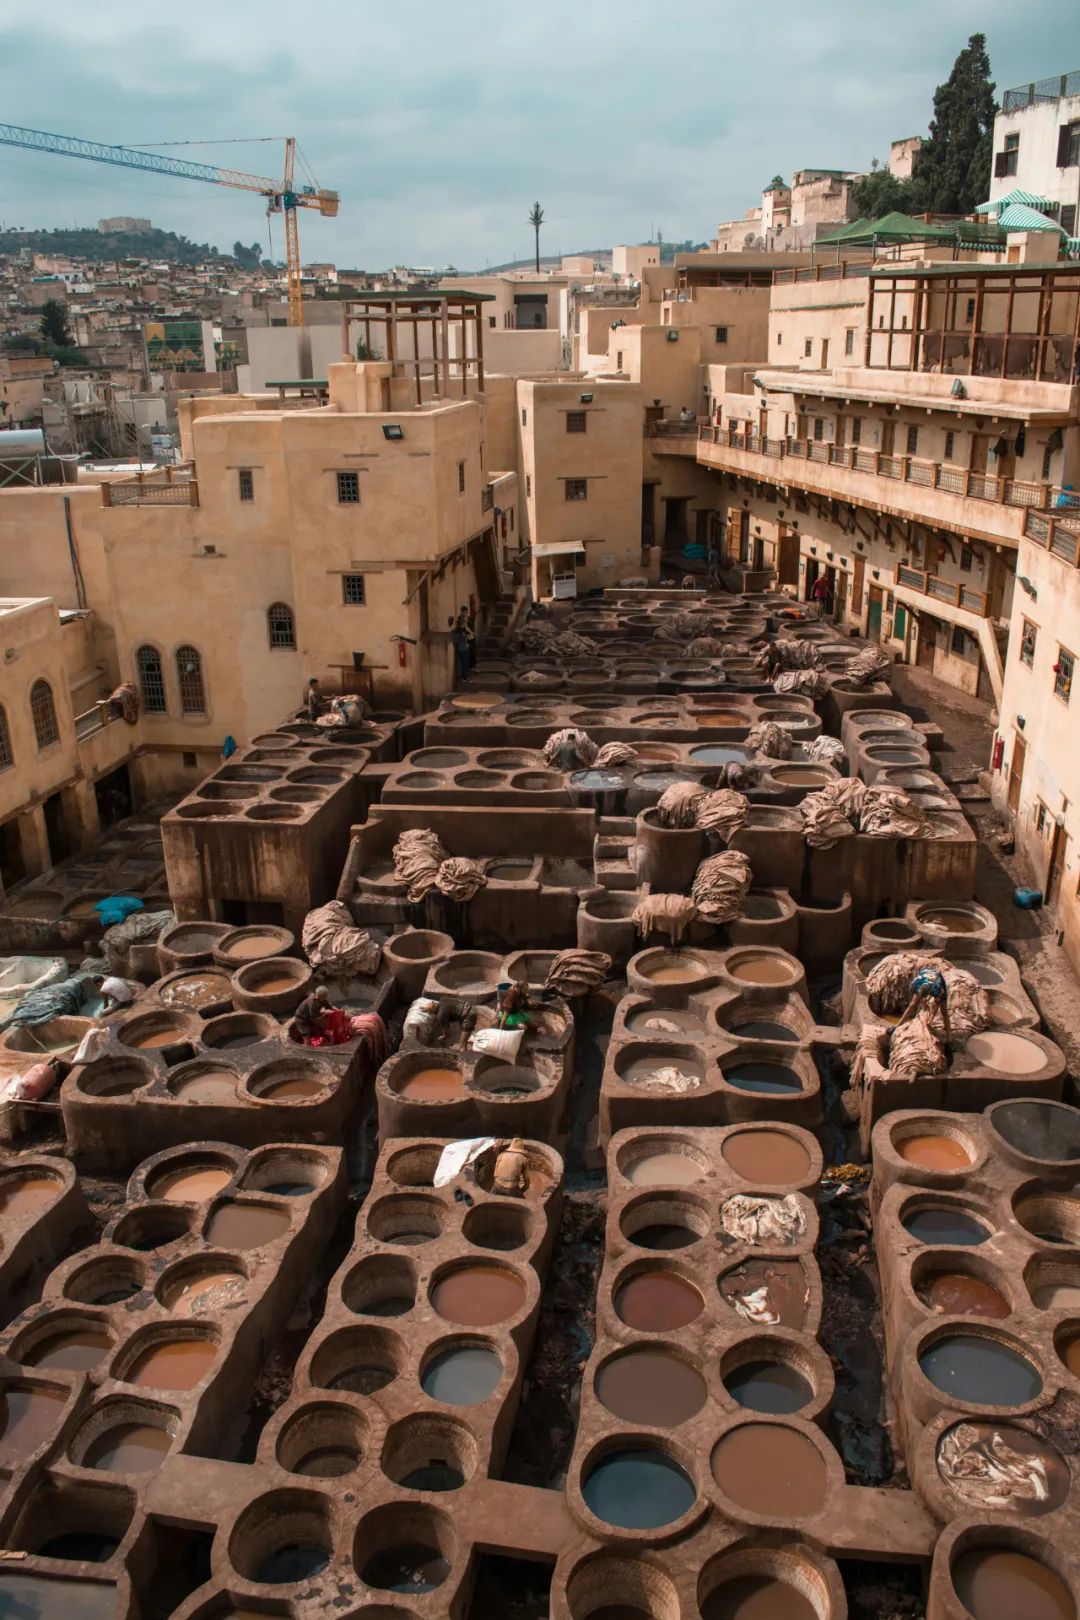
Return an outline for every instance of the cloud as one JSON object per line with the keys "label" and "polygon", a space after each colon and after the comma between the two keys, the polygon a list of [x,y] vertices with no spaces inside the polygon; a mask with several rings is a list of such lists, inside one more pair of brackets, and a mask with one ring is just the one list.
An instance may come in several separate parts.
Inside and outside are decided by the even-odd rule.
{"label": "cloud", "polygon": [[[338,220],[303,219],[304,256],[373,268],[403,262],[478,267],[531,252],[528,207],[539,197],[547,215],[541,245],[562,252],[643,239],[658,225],[669,239],[706,239],[720,219],[741,216],[772,174],[809,166],[864,167],[896,138],[926,130],[933,90],[972,31],[985,30],[999,88],[1080,63],[1080,13],[1056,0],[1030,0],[1021,10],[1003,0],[912,0],[903,9],[868,0],[853,11],[851,0],[775,0],[766,8],[688,0],[666,9],[649,0],[556,0],[532,13],[499,0],[378,0],[308,0],[301,12],[283,0],[226,6],[219,0],[190,0],[166,27],[125,0],[54,0],[36,20],[5,29],[6,120],[124,144],[295,134],[318,180],[342,193]],[[131,212],[220,247],[266,234],[259,199],[217,188],[0,147],[0,220],[17,225],[92,224],[102,215]],[[185,155],[274,175],[281,150],[274,145],[194,147]]]}

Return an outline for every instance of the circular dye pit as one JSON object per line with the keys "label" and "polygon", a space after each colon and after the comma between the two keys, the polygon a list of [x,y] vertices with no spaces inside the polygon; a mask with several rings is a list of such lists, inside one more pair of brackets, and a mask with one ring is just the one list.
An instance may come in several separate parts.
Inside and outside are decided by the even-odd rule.
{"label": "circular dye pit", "polygon": [[525,1284],[517,1275],[499,1266],[477,1264],[459,1267],[446,1274],[436,1282],[431,1291],[431,1302],[438,1316],[457,1325],[477,1327],[490,1326],[506,1321],[520,1310],[526,1298]]}
{"label": "circular dye pit", "polygon": [[1016,1076],[1031,1075],[1047,1066],[1047,1056],[1035,1042],[1015,1033],[991,1030],[971,1035],[964,1044],[964,1051],[979,1064],[996,1071]]}
{"label": "circular dye pit", "polygon": [[1059,1358],[1070,1373],[1075,1377],[1080,1377],[1080,1333],[1062,1338],[1058,1343],[1057,1348]]}
{"label": "circular dye pit", "polygon": [[625,1021],[626,1030],[634,1033],[667,1035],[679,1033],[700,1034],[704,1028],[703,1020],[695,1013],[688,1009],[672,1008],[641,1008],[629,1015]]}
{"label": "circular dye pit", "polygon": [[325,1081],[310,1076],[294,1075],[273,1082],[258,1091],[260,1101],[283,1102],[292,1102],[306,1100],[319,1095],[325,1090]]}
{"label": "circular dye pit", "polygon": [[823,1509],[828,1495],[828,1475],[825,1460],[813,1442],[799,1430],[778,1424],[748,1423],[727,1432],[712,1452],[711,1469],[717,1484],[731,1502],[748,1512],[782,1519],[808,1517]]}
{"label": "circular dye pit", "polygon": [[952,1582],[958,1597],[974,1620],[1058,1620],[1075,1620],[1076,1607],[1071,1594],[1062,1579],[1044,1564],[1026,1554],[1007,1548],[982,1545],[963,1550],[952,1563]]}
{"label": "circular dye pit", "polygon": [[943,1270],[928,1274],[917,1287],[919,1298],[936,1313],[950,1316],[959,1315],[1001,1320],[1012,1314],[1009,1302],[1000,1291],[979,1277],[963,1272]]}
{"label": "circular dye pit", "polygon": [[806,1274],[799,1261],[754,1259],[729,1270],[719,1280],[719,1293],[726,1304],[748,1323],[802,1329],[806,1320],[809,1296]]}
{"label": "circular dye pit", "polygon": [[570,777],[570,785],[578,790],[595,792],[615,790],[625,786],[624,777],[618,772],[592,769],[573,772]]}
{"label": "circular dye pit", "polygon": [[[691,756],[697,763],[705,765],[722,765],[730,763],[744,763],[747,757],[747,751],[745,747],[715,744],[698,747],[691,750]],[[746,725],[745,718],[740,716],[731,721],[726,721],[723,717],[709,716],[710,723],[717,725],[727,724]]]}
{"label": "circular dye pit", "polygon": [[55,1201],[63,1185],[56,1177],[49,1175],[28,1175],[9,1179],[0,1184],[0,1221],[11,1221],[23,1219]]}
{"label": "circular dye pit", "polygon": [[483,1346],[462,1345],[454,1347],[435,1356],[423,1371],[420,1381],[422,1390],[433,1399],[449,1405],[468,1407],[480,1404],[489,1398],[498,1386],[502,1376],[502,1365],[496,1352]]}
{"label": "circular dye pit", "polygon": [[1032,1303],[1040,1310],[1063,1310],[1080,1311],[1080,1269],[1071,1269],[1068,1273],[1051,1276],[1048,1280],[1033,1284],[1029,1290]]}
{"label": "circular dye pit", "polygon": [[173,1340],[159,1340],[140,1354],[125,1374],[125,1381],[153,1389],[182,1391],[192,1389],[206,1376],[217,1355],[218,1346],[208,1339],[181,1338]]}
{"label": "circular dye pit", "polygon": [[41,1340],[19,1359],[26,1364],[40,1368],[69,1371],[91,1371],[97,1367],[111,1348],[113,1343],[111,1335],[103,1329],[86,1327],[57,1333]]}
{"label": "circular dye pit", "polygon": [[701,1610],[702,1620],[819,1620],[819,1611],[803,1593],[789,1584],[766,1574],[747,1574],[726,1581],[714,1590],[703,1604]]}
{"label": "circular dye pit", "polygon": [[752,1039],[790,1043],[796,1043],[799,1037],[795,1031],[785,1024],[770,1020],[757,1020],[733,1026],[732,1034],[742,1039]]}
{"label": "circular dye pit", "polygon": [[457,1100],[464,1095],[463,1075],[460,1070],[446,1066],[435,1065],[411,1072],[396,1089],[399,1096],[415,1101],[445,1102]]}
{"label": "circular dye pit", "polygon": [[282,950],[282,940],[280,934],[245,934],[234,939],[222,951],[231,961],[248,962],[280,954]]}
{"label": "circular dye pit", "polygon": [[223,973],[205,972],[191,972],[170,981],[160,992],[162,1001],[171,1006],[198,1009],[229,1001],[231,997],[231,988],[228,977]]}
{"label": "circular dye pit", "polygon": [[794,982],[798,975],[798,966],[778,956],[761,954],[740,956],[728,964],[727,970],[731,977],[742,983],[770,986],[788,985]]}
{"label": "circular dye pit", "polygon": [[1017,1424],[966,1421],[949,1428],[939,1439],[936,1460],[940,1477],[964,1503],[981,1512],[1006,1510],[1032,1516],[1052,1511],[1066,1502],[1071,1486],[1071,1473],[1062,1456],[1051,1444]]}
{"label": "circular dye pit", "polygon": [[948,908],[921,909],[917,914],[919,925],[959,934],[970,934],[982,932],[986,929],[986,921],[977,914],[967,910]]}
{"label": "circular dye pit", "polygon": [[675,1461],[657,1452],[643,1449],[608,1452],[592,1469],[582,1483],[582,1495],[591,1512],[604,1523],[623,1529],[638,1530],[655,1529],[679,1519],[690,1509],[696,1498],[696,1490],[691,1479]]}
{"label": "circular dye pit", "polygon": [[615,1292],[614,1308],[621,1321],[637,1331],[656,1332],[672,1332],[696,1320],[704,1308],[703,1297],[692,1284],[674,1272],[644,1271],[633,1276]]}
{"label": "circular dye pit", "polygon": [[924,1245],[977,1246],[987,1241],[992,1234],[990,1228],[976,1216],[961,1208],[949,1205],[932,1205],[913,1210],[902,1218],[903,1229]]}
{"label": "circular dye pit", "polygon": [[281,1237],[289,1229],[290,1219],[287,1211],[272,1206],[226,1202],[214,1211],[206,1230],[207,1241],[223,1248],[243,1251],[259,1248]]}
{"label": "circular dye pit", "polygon": [[[258,1566],[252,1578],[258,1583],[276,1585],[291,1584],[312,1578],[328,1566],[331,1555],[325,1548],[312,1544],[290,1543],[272,1550]],[[232,1620],[243,1619],[244,1611],[233,1611]]]}
{"label": "circular dye pit", "polygon": [[54,1434],[67,1399],[65,1392],[39,1389],[7,1389],[0,1398],[0,1466],[14,1467],[38,1450]]}
{"label": "circular dye pit", "polygon": [[237,1272],[211,1267],[207,1270],[190,1272],[165,1286],[161,1295],[163,1304],[177,1316],[185,1318],[216,1314],[240,1302],[245,1294],[245,1278]]}
{"label": "circular dye pit", "polygon": [[726,1162],[743,1179],[757,1186],[779,1186],[802,1181],[810,1174],[812,1163],[809,1152],[798,1140],[781,1131],[752,1129],[736,1132],[725,1139],[721,1151]]}
{"label": "circular dye pit", "polygon": [[165,1429],[148,1424],[130,1423],[118,1425],[97,1436],[88,1448],[82,1459],[82,1466],[111,1472],[132,1473],[150,1472],[160,1466],[171,1445],[171,1436]]}
{"label": "circular dye pit", "polygon": [[676,1355],[661,1349],[639,1348],[614,1357],[598,1370],[595,1380],[596,1397],[605,1408],[627,1423],[667,1429],[686,1422],[701,1410],[707,1398],[707,1386],[699,1373]]}
{"label": "circular dye pit", "polygon": [[981,1406],[1017,1406],[1034,1399],[1042,1390],[1042,1380],[1034,1363],[1004,1341],[972,1334],[955,1334],[939,1339],[919,1354],[920,1368],[931,1384],[949,1397],[966,1404]]}
{"label": "circular dye pit", "polygon": [[738,1404],[750,1410],[771,1415],[789,1415],[798,1411],[813,1399],[814,1390],[808,1379],[795,1368],[783,1362],[761,1359],[741,1364],[724,1377],[725,1388]]}
{"label": "circular dye pit", "polygon": [[152,1197],[174,1203],[201,1203],[216,1195],[232,1180],[234,1171],[232,1166],[214,1165],[190,1166],[174,1171],[167,1172],[152,1183],[148,1190]]}
{"label": "circular dye pit", "polygon": [[631,1236],[633,1243],[639,1247],[654,1251],[675,1251],[689,1246],[698,1240],[699,1234],[686,1225],[674,1222],[656,1222],[635,1228]]}
{"label": "circular dye pit", "polygon": [[691,956],[684,958],[668,957],[658,962],[640,965],[639,970],[643,977],[653,984],[669,984],[684,983],[704,978],[706,971],[703,964]]}
{"label": "circular dye pit", "polygon": [[201,1103],[221,1106],[236,1103],[237,1073],[228,1069],[202,1068],[195,1072],[171,1079],[170,1090],[173,1096],[186,1103]]}
{"label": "circular dye pit", "polygon": [[723,1077],[728,1084],[739,1090],[761,1094],[791,1096],[801,1093],[803,1089],[801,1078],[794,1070],[773,1063],[757,1061],[735,1062],[723,1070]]}
{"label": "circular dye pit", "polygon": [[969,1152],[959,1141],[949,1136],[934,1134],[917,1134],[903,1138],[894,1144],[898,1155],[907,1162],[919,1168],[934,1171],[956,1172],[969,1169],[973,1161]]}
{"label": "circular dye pit", "polygon": [[993,1130],[1011,1147],[1027,1157],[1049,1163],[1064,1163],[1080,1158],[1080,1110],[1063,1103],[1024,1100],[1005,1103],[995,1107],[990,1117]]}
{"label": "circular dye pit", "polygon": [[367,1559],[360,1571],[360,1578],[365,1584],[376,1589],[406,1594],[417,1595],[431,1591],[443,1583],[449,1573],[450,1565],[438,1549],[423,1542],[409,1542],[382,1548]]}
{"label": "circular dye pit", "polygon": [[702,1179],[704,1171],[697,1161],[686,1154],[670,1151],[658,1151],[644,1155],[629,1164],[622,1173],[631,1185],[639,1187],[668,1186],[687,1186],[696,1183]]}
{"label": "circular dye pit", "polygon": [[134,1024],[121,1030],[120,1037],[126,1045],[141,1050],[154,1050],[179,1043],[186,1037],[181,1025],[149,1026]]}

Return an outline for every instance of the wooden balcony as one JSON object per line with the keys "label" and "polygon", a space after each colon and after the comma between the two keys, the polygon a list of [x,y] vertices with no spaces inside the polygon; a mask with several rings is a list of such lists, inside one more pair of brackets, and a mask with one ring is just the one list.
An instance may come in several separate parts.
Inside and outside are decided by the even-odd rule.
{"label": "wooden balcony", "polygon": [[894,584],[918,592],[933,601],[949,607],[960,608],[984,618],[990,615],[989,595],[960,582],[956,582],[904,564],[897,564],[894,573]]}
{"label": "wooden balcony", "polygon": [[198,485],[194,473],[194,463],[157,468],[150,472],[136,474],[131,478],[102,483],[102,501],[105,506],[199,506]]}
{"label": "wooden balcony", "polygon": [[1074,511],[1068,508],[1056,509],[1049,511],[1029,510],[1025,516],[1024,534],[1027,538],[1073,567],[1080,567],[1080,508]]}

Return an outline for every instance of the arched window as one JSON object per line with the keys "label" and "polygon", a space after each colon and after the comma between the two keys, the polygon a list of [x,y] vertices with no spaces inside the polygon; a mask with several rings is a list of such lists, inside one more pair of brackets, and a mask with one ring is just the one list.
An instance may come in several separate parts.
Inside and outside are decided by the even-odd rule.
{"label": "arched window", "polygon": [[59,731],[52,691],[48,682],[42,679],[35,682],[31,688],[30,697],[31,714],[39,751],[59,740]]}
{"label": "arched window", "polygon": [[270,649],[296,649],[294,613],[286,602],[275,602],[267,610],[268,636]]}
{"label": "arched window", "polygon": [[182,713],[194,715],[207,713],[201,658],[197,649],[188,644],[177,649],[176,660]]}
{"label": "arched window", "polygon": [[138,648],[136,654],[136,664],[143,708],[147,713],[162,714],[167,713],[167,705],[163,666],[160,653],[154,646],[147,644]]}
{"label": "arched window", "polygon": [[0,770],[9,768],[13,765],[14,761],[6,710],[0,704]]}

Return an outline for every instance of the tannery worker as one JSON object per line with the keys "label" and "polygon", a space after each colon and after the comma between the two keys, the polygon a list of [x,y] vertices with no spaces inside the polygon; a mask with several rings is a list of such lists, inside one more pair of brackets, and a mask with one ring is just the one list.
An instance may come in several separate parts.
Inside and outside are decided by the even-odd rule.
{"label": "tannery worker", "polygon": [[940,1008],[946,1043],[950,1040],[948,1001],[948,987],[944,976],[939,969],[931,966],[924,966],[917,971],[910,982],[911,999],[898,1021],[897,1027],[907,1022],[924,1010],[928,1015],[936,1008]]}
{"label": "tannery worker", "polygon": [[456,1023],[460,1025],[461,1032],[458,1045],[464,1047],[477,1022],[477,1009],[467,1000],[453,997],[449,997],[440,1001],[436,1018],[439,1039],[445,1043],[452,1024]]}
{"label": "tannery worker", "polygon": [[134,1001],[136,996],[136,987],[124,979],[114,976],[104,976],[98,980],[102,1003],[102,1011],[107,1013],[118,1007],[128,1005]]}
{"label": "tannery worker", "polygon": [[327,701],[322,693],[320,680],[316,677],[312,677],[308,683],[305,701],[305,706],[308,719],[312,721],[316,720],[326,712],[328,706]]}
{"label": "tannery worker", "polygon": [[523,1197],[528,1190],[529,1182],[528,1159],[523,1139],[515,1138],[500,1150],[495,1161],[493,1176],[493,1191],[506,1196]]}
{"label": "tannery worker", "polygon": [[499,999],[496,1027],[500,1029],[511,1029],[520,1028],[528,1024],[528,997],[524,986],[515,982],[502,987]]}
{"label": "tannery worker", "polygon": [[304,1044],[310,1044],[312,1039],[320,1035],[323,1015],[330,1007],[330,991],[324,986],[319,986],[306,996],[298,1006],[294,1015],[293,1024],[296,1039]]}

